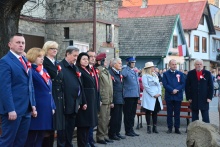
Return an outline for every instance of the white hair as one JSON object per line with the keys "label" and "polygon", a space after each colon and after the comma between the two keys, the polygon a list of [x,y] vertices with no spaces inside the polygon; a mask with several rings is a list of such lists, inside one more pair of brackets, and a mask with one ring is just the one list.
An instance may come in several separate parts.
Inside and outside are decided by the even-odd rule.
{"label": "white hair", "polygon": [[199,62],[203,64],[203,60],[201,59],[196,59],[194,60],[194,64],[195,66],[197,62]]}
{"label": "white hair", "polygon": [[112,66],[113,66],[119,61],[121,61],[121,58],[114,58],[112,61]]}

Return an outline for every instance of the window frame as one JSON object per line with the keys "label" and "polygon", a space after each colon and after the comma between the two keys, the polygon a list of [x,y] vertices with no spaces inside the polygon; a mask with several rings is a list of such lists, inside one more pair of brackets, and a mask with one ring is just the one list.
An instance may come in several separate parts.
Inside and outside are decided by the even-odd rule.
{"label": "window frame", "polygon": [[173,42],[172,47],[174,48],[178,48],[178,36],[177,35],[173,35]]}
{"label": "window frame", "polygon": [[[202,37],[202,53],[207,53],[207,38],[206,37]],[[205,43],[205,45],[203,44]],[[205,46],[205,50],[204,49]],[[205,42],[204,41],[205,39]]]}
{"label": "window frame", "polygon": [[70,39],[70,31],[69,27],[64,27],[64,39]]}
{"label": "window frame", "polygon": [[[199,46],[200,37],[196,35],[194,37],[194,52],[199,52],[199,50],[200,44]],[[198,45],[198,47],[196,43],[196,38],[198,38],[198,42],[197,40]],[[196,51],[196,46],[197,48],[197,49]]]}

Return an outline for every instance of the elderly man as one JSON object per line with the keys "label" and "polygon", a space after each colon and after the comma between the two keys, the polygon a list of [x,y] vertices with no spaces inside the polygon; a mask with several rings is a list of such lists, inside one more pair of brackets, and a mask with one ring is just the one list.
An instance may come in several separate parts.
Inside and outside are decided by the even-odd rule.
{"label": "elderly man", "polygon": [[162,82],[165,89],[165,97],[167,108],[167,121],[168,129],[167,134],[172,133],[173,123],[173,113],[174,111],[174,115],[175,123],[174,125],[175,129],[175,133],[180,134],[182,133],[179,131],[180,123],[180,114],[181,102],[183,99],[183,90],[185,86],[185,79],[183,73],[177,70],[177,65],[176,60],[173,59],[169,61],[169,67],[171,68],[164,73],[163,72],[163,77]]}
{"label": "elderly man", "polygon": [[107,68],[106,67],[107,64],[105,58],[106,58],[106,54],[104,53],[100,53],[102,54],[97,55],[96,59],[97,63],[99,66],[97,67],[99,71],[100,91],[101,102],[102,104],[100,108],[100,110],[98,120],[97,132],[96,136],[97,140],[97,143],[103,144],[112,143],[113,141],[108,138],[108,127],[110,116],[110,109],[114,107],[114,104],[112,103],[113,91],[111,76]]}
{"label": "elderly man", "polygon": [[10,50],[5,56],[1,58],[0,63],[1,70],[0,71],[0,112],[2,123],[2,134],[0,137],[0,147],[21,147],[25,144],[31,120],[31,111],[32,109],[32,114],[35,118],[37,115],[35,104],[35,100],[33,95],[34,91],[33,92],[32,74],[30,68],[30,66],[25,58],[22,56],[24,52],[25,46],[25,39],[22,34],[17,33],[11,37],[9,43],[8,43]]}
{"label": "elderly man", "polygon": [[76,48],[72,46],[68,46],[66,51],[65,58],[60,62],[60,66],[62,67],[64,90],[65,110],[64,109],[65,117],[65,136],[66,138],[65,147],[72,147],[72,140],[73,132],[75,127],[76,115],[78,113],[78,109],[81,104],[85,110],[87,106],[85,103],[86,100],[82,99],[82,85],[80,77],[81,75],[78,68],[74,65],[76,61],[79,54],[79,49]]}
{"label": "elderly man", "polygon": [[209,123],[210,122],[209,117],[209,103],[211,102],[213,94],[213,82],[211,74],[209,71],[203,69],[203,61],[199,59],[196,59],[194,62],[195,69],[188,72],[185,89],[186,91],[186,98],[190,103],[191,101],[192,117],[192,121],[199,120],[199,109],[201,112],[202,116],[202,120],[207,123]]}
{"label": "elderly man", "polygon": [[123,95],[125,103],[123,108],[124,118],[125,131],[125,135],[133,137],[135,136],[139,136],[139,134],[135,133],[133,129],[134,124],[134,120],[136,112],[137,104],[140,93],[140,89],[138,77],[138,73],[134,71],[135,66],[135,62],[136,62],[134,57],[129,57],[126,59],[127,63],[127,67],[124,67],[122,71],[123,81]]}
{"label": "elderly man", "polygon": [[122,118],[122,111],[124,102],[123,97],[123,76],[121,75],[122,63],[120,58],[114,58],[112,61],[112,66],[109,70],[109,72],[110,72],[113,84],[113,100],[114,108],[111,109],[111,117],[109,127],[109,138],[113,140],[117,140],[124,139],[126,138],[120,134]]}

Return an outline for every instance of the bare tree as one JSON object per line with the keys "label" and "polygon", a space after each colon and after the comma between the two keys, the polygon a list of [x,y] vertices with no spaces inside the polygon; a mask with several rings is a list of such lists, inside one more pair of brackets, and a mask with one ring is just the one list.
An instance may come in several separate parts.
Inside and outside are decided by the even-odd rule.
{"label": "bare tree", "polygon": [[10,36],[18,32],[18,25],[21,9],[22,11],[23,5],[29,0],[0,0],[0,58],[8,52],[8,44]]}

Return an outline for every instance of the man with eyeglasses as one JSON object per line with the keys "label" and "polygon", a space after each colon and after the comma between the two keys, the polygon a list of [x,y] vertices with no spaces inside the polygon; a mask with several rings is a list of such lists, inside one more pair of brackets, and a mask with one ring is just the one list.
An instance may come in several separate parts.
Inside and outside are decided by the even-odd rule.
{"label": "man with eyeglasses", "polygon": [[134,125],[134,120],[136,112],[137,104],[140,93],[140,90],[138,77],[138,73],[134,70],[136,61],[134,57],[130,57],[126,58],[127,63],[127,67],[124,67],[122,70],[123,82],[123,91],[124,103],[125,101],[123,108],[124,117],[125,135],[133,137],[135,136],[139,136],[139,134],[135,133],[133,129]]}
{"label": "man with eyeglasses", "polygon": [[[91,50],[90,49],[87,53],[89,56],[89,66],[91,70],[94,75],[94,79],[96,84],[97,89],[96,94],[98,98],[97,97],[98,102],[97,100],[97,107],[98,105],[97,109],[99,112],[100,108],[100,97],[99,90],[100,92],[99,86],[98,73],[97,75],[96,68],[94,66],[96,62],[96,55],[95,51]],[[94,130],[92,126],[89,130],[88,141],[88,146],[95,147],[95,142],[93,138],[93,132]]]}

